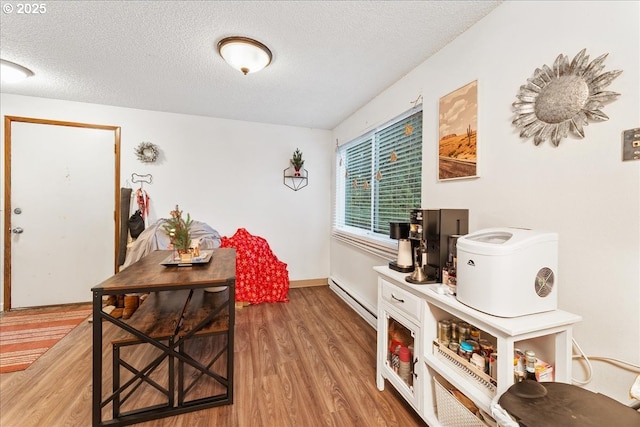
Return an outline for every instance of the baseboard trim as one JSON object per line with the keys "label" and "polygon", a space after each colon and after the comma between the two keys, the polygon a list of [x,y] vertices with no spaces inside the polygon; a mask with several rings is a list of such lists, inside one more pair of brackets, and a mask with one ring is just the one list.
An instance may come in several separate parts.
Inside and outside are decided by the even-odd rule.
{"label": "baseboard trim", "polygon": [[[300,288],[322,286],[328,286],[328,278],[321,278],[319,279],[310,279],[304,280],[290,281],[289,288]],[[235,309],[241,309],[251,305],[251,303],[242,301],[235,301]]]}
{"label": "baseboard trim", "polygon": [[356,298],[341,285],[333,279],[329,279],[329,287],[366,321],[375,329],[377,329],[377,314]]}
{"label": "baseboard trim", "polygon": [[328,278],[321,278],[317,279],[312,279],[302,280],[290,281],[289,288],[302,288],[307,287],[324,286],[328,286]]}

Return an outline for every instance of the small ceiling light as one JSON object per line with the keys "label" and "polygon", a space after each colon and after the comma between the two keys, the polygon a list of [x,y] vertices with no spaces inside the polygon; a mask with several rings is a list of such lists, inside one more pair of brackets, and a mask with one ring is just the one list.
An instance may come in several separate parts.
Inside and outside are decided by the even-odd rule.
{"label": "small ceiling light", "polygon": [[32,71],[22,66],[12,62],[0,58],[0,74],[2,82],[11,83],[20,81],[34,75]]}
{"label": "small ceiling light", "polygon": [[219,41],[217,48],[220,55],[228,64],[245,74],[257,72],[269,65],[272,59],[272,53],[265,45],[255,40],[244,37],[235,36],[225,38]]}

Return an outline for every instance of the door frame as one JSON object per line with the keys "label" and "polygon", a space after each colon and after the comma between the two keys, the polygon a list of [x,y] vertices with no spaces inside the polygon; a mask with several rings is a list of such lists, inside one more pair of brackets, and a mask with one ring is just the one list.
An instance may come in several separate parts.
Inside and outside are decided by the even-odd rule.
{"label": "door frame", "polygon": [[11,311],[11,231],[11,142],[11,126],[13,122],[63,126],[94,129],[109,130],[114,132],[114,155],[115,162],[114,167],[115,171],[114,188],[114,240],[115,244],[114,261],[114,273],[117,273],[120,241],[119,237],[120,233],[120,198],[119,194],[120,182],[120,154],[121,128],[117,126],[82,123],[33,118],[13,116],[5,116],[4,125],[4,219],[4,258],[3,262],[4,272],[4,311]]}

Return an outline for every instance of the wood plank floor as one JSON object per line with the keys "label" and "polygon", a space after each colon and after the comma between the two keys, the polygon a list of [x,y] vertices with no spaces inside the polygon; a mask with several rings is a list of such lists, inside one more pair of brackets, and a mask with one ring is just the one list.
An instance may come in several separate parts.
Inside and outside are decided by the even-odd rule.
{"label": "wood plank floor", "polygon": [[[387,382],[383,392],[378,391],[375,383],[376,331],[326,286],[290,289],[288,303],[253,305],[236,310],[234,369],[235,381],[234,404],[144,423],[137,426],[213,427],[218,426],[278,427],[353,426],[422,426],[426,425]],[[91,323],[85,321],[25,371],[0,375],[0,427],[91,426]]]}

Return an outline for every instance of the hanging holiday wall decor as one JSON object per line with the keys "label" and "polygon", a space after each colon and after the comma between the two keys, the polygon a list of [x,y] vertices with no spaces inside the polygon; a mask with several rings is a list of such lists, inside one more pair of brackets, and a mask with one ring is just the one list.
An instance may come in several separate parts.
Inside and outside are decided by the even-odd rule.
{"label": "hanging holiday wall decor", "polygon": [[150,142],[142,142],[135,148],[135,153],[137,157],[141,162],[148,163],[153,163],[158,159],[159,153],[158,147],[154,144]]}

